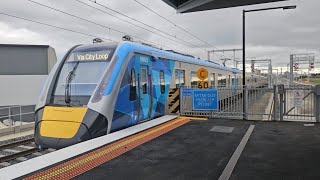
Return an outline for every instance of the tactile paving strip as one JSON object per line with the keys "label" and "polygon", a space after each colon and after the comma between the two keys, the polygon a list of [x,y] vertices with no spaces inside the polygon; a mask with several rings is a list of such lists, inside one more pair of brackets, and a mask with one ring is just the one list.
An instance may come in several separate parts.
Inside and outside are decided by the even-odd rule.
{"label": "tactile paving strip", "polygon": [[166,123],[162,125],[158,126],[116,142],[93,151],[66,162],[44,171],[35,174],[24,179],[40,179],[38,180],[55,179],[63,180],[66,179],[71,179],[84,173],[113,159],[141,145],[166,133],[187,123],[191,120],[184,117]]}

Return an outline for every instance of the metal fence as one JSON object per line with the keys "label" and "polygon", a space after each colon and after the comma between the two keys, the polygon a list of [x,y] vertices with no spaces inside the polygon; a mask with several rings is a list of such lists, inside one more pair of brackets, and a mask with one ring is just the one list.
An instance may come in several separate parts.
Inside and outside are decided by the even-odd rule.
{"label": "metal fence", "polygon": [[294,121],[319,122],[320,100],[320,86],[304,85],[287,86],[281,85],[277,85],[270,88],[266,86],[260,87],[247,86],[241,87],[242,86],[219,87],[217,88],[219,92],[219,109],[216,111],[205,111],[193,110],[193,96],[184,96],[184,89],[198,89],[194,87],[180,87],[180,115],[187,116],[199,116],[215,118],[242,119],[272,121]]}
{"label": "metal fence", "polygon": [[21,106],[12,106],[0,107],[0,122],[8,126],[21,125],[27,123],[34,122],[34,113],[35,105],[25,105]]}

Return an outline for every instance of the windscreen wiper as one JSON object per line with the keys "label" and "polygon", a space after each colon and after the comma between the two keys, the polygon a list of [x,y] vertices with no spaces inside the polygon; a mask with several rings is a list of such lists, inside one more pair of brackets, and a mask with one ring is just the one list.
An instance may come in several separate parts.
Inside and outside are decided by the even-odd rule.
{"label": "windscreen wiper", "polygon": [[75,72],[77,69],[80,61],[77,61],[74,67],[73,68],[68,74],[66,78],[65,94],[65,101],[68,106],[71,106],[71,88],[70,84],[74,78],[75,76]]}

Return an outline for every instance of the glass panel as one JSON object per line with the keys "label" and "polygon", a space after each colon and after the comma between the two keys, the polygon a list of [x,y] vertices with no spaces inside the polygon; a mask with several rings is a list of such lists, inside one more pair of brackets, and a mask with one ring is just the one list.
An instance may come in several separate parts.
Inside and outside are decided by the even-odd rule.
{"label": "glass panel", "polygon": [[129,100],[132,101],[136,100],[137,99],[136,88],[136,82],[135,71],[133,68],[131,71],[131,76],[130,89],[130,93]]}
{"label": "glass panel", "polygon": [[185,71],[183,70],[175,70],[175,79],[176,87],[183,86],[185,85]]}
{"label": "glass panel", "polygon": [[65,96],[65,90],[68,83],[71,90],[70,94],[73,96],[91,96],[93,93],[101,78],[109,63],[108,61],[92,62],[79,62],[72,61],[74,62],[68,62],[64,64],[60,73],[59,78],[57,82],[55,91],[54,91],[53,95],[58,95]]}
{"label": "glass panel", "polygon": [[210,80],[210,85],[213,87],[215,87],[215,73],[211,73]]}
{"label": "glass panel", "polygon": [[178,87],[180,83],[179,80],[179,70],[175,70],[175,81],[176,87]]}
{"label": "glass panel", "polygon": [[142,67],[142,71],[141,80],[142,90],[143,94],[147,94],[147,69],[143,68]]}
{"label": "glass panel", "polygon": [[192,71],[191,74],[191,86],[197,86],[198,81],[197,74],[196,72]]}
{"label": "glass panel", "polygon": [[221,87],[226,87],[226,76],[221,74],[218,74],[218,86]]}
{"label": "glass panel", "polygon": [[184,86],[185,84],[185,72],[186,71],[182,70],[180,72],[180,86]]}
{"label": "glass panel", "polygon": [[162,94],[165,93],[165,82],[164,71],[161,70],[160,73],[160,90]]}

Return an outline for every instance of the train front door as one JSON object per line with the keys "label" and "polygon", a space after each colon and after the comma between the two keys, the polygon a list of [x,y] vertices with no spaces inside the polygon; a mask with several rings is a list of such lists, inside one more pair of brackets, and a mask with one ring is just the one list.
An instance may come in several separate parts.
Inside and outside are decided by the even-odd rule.
{"label": "train front door", "polygon": [[141,69],[140,76],[140,92],[139,90],[140,96],[140,102],[141,106],[140,111],[140,119],[138,120],[142,121],[149,120],[150,118],[150,110],[152,106],[151,105],[151,83],[149,73],[149,66],[145,65],[141,65],[140,71]]}

